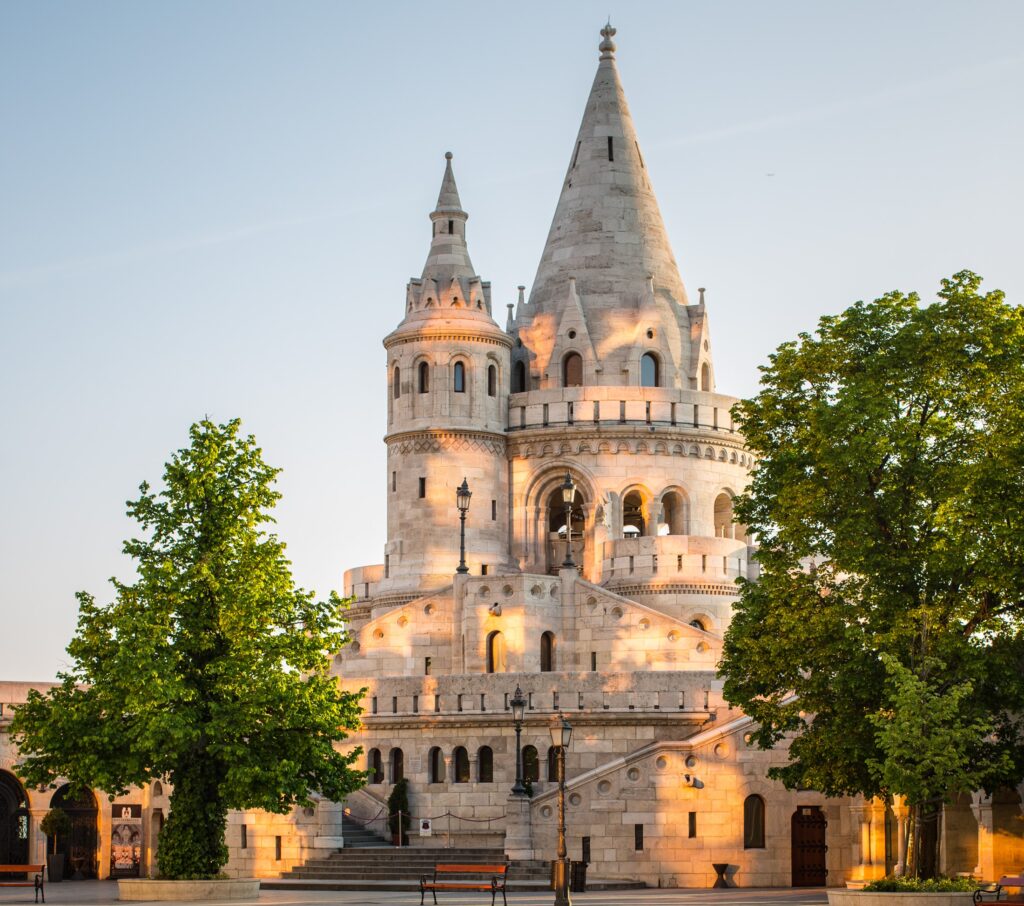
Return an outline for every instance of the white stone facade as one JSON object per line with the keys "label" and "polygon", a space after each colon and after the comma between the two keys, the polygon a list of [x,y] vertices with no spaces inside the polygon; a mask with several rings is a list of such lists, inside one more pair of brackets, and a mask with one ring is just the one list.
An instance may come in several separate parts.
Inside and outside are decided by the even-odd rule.
{"label": "white stone facade", "polygon": [[[902,809],[789,790],[766,778],[768,767],[786,762],[784,749],[765,753],[747,744],[750,722],[724,702],[715,670],[740,578],[757,578],[745,529],[732,521],[731,499],[744,488],[753,462],[729,414],[736,400],[717,392],[704,291],[692,305],[672,253],[616,69],[612,29],[604,29],[596,75],[529,301],[523,296],[503,329],[492,317],[490,285],[476,274],[467,251],[467,222],[448,154],[423,273],[409,282],[399,325],[386,339],[387,464],[384,489],[388,514],[384,562],[346,571],[353,644],[336,656],[333,669],[345,689],[367,689],[362,730],[345,743],[363,748],[370,783],[344,803],[321,802],[286,816],[234,812],[229,820],[230,875],[273,876],[341,842],[341,809],[381,830],[386,799],[398,775],[408,778],[413,815],[434,820],[431,837],[411,836],[412,846],[501,846],[512,859],[550,859],[555,851],[555,786],[548,764],[551,724],[563,713],[575,730],[566,761],[569,854],[580,860],[586,840],[593,876],[642,880],[652,886],[710,887],[722,862],[731,885],[787,886],[809,880],[793,870],[802,858],[818,859],[828,885],[881,875],[901,860]],[[1019,791],[951,806],[943,824],[942,869],[997,877],[1024,864]],[[508,701],[518,686],[529,700],[520,742],[537,756],[531,797],[511,796],[517,747]],[[145,874],[152,869],[167,790],[155,786],[125,798],[144,807]],[[460,532],[455,490],[465,478],[473,494],[465,525],[466,574],[458,574]],[[43,852],[37,825],[49,794],[28,793],[32,858]],[[576,487],[570,532],[566,531],[561,489],[567,473]],[[0,768],[10,768],[15,757],[0,721]],[[25,689],[10,687],[4,701],[24,701]],[[568,539],[575,565],[564,568]]]}

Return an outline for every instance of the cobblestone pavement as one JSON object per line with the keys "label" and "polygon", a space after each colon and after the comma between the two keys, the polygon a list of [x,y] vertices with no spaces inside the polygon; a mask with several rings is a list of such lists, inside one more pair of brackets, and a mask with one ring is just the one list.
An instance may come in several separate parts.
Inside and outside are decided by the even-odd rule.
{"label": "cobblestone pavement", "polygon": [[[701,890],[686,889],[667,890],[649,889],[572,894],[572,902],[581,906],[646,906],[776,906],[821,906],[827,902],[824,890],[760,889]],[[225,906],[316,906],[323,904],[347,906],[419,906],[419,893],[411,891],[274,891],[262,891],[259,900],[214,901]],[[67,882],[46,886],[46,903],[55,906],[62,904],[87,904],[93,906],[118,903],[116,882]],[[439,895],[439,906],[490,906],[488,894],[470,893]],[[551,892],[518,894],[510,891],[508,899],[511,906],[550,906],[554,897]],[[31,888],[0,888],[0,904],[33,903],[33,893]]]}

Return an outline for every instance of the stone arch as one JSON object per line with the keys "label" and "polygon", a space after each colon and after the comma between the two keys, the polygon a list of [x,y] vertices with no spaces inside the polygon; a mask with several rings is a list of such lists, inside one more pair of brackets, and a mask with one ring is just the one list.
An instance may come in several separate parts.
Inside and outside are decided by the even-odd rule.
{"label": "stone arch", "polygon": [[452,779],[454,783],[469,783],[471,778],[469,756],[466,747],[460,745],[455,748],[452,755],[452,763],[453,775]]}
{"label": "stone arch", "polygon": [[658,535],[690,535],[690,517],[691,507],[689,495],[683,487],[678,485],[674,485],[664,489],[658,499],[660,513],[657,530]]}
{"label": "stone arch", "polygon": [[655,533],[652,506],[654,496],[650,489],[643,483],[636,480],[627,484],[619,494],[621,505],[620,510],[621,520],[618,528],[624,538],[650,535]]}
{"label": "stone arch", "polygon": [[444,783],[445,779],[445,762],[442,749],[438,746],[434,746],[429,749],[427,759],[427,782],[430,784],[437,784]]}
{"label": "stone arch", "polygon": [[557,669],[556,652],[557,639],[554,633],[550,631],[546,631],[542,633],[540,640],[540,672],[552,672]]}
{"label": "stone arch", "polygon": [[485,665],[485,673],[503,673],[507,670],[505,638],[502,632],[498,630],[493,630],[486,636]]}
{"label": "stone arch", "polygon": [[[574,558],[579,566],[584,564],[589,553],[593,530],[591,509],[596,498],[596,481],[590,470],[576,461],[557,457],[532,476],[523,491],[523,505],[518,508],[522,514],[521,535],[523,549],[530,567],[539,570],[547,570],[551,556],[550,517],[548,506],[552,493],[561,486],[567,471],[571,474],[577,489],[578,508],[574,508],[573,537],[582,530],[582,534],[577,542],[579,550],[574,549]],[[560,565],[564,558],[564,537],[562,549],[556,563]],[[583,516],[580,520],[580,508]]]}
{"label": "stone arch", "polygon": [[493,751],[491,747],[487,745],[483,745],[478,749],[477,756],[477,781],[481,783],[493,783]]}
{"label": "stone arch", "polygon": [[560,370],[563,387],[578,387],[584,385],[584,362],[583,357],[575,348],[566,351],[562,358]]}
{"label": "stone arch", "polygon": [[640,375],[640,385],[644,387],[658,387],[662,386],[661,380],[662,372],[660,357],[655,352],[648,350],[643,353],[640,358],[639,377]]}
{"label": "stone arch", "polygon": [[0,770],[0,862],[8,864],[27,864],[29,860],[29,817],[27,793],[15,775],[5,770]]}
{"label": "stone arch", "polygon": [[371,784],[379,784],[383,782],[384,778],[383,764],[381,753],[379,748],[373,748],[368,751],[367,762],[368,777],[367,782]]}
{"label": "stone arch", "polygon": [[65,854],[65,866],[76,876],[96,878],[98,874],[99,841],[98,830],[98,806],[95,794],[89,789],[81,789],[76,796],[72,797],[70,785],[65,784],[54,793],[50,802],[50,808],[60,808],[67,813],[71,821],[71,830],[66,834],[57,835],[55,843],[51,841],[49,850]]}

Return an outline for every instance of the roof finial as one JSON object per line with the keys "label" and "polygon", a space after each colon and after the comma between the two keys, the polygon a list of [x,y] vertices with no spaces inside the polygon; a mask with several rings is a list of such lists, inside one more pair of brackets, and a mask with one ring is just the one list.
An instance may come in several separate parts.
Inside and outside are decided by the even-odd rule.
{"label": "roof finial", "polygon": [[610,16],[607,23],[602,29],[600,33],[603,39],[599,47],[601,53],[600,60],[614,59],[614,52],[616,49],[616,45],[611,39],[616,33],[616,29],[610,24]]}
{"label": "roof finial", "polygon": [[453,154],[451,151],[447,151],[444,156],[447,161],[451,161],[453,158]]}

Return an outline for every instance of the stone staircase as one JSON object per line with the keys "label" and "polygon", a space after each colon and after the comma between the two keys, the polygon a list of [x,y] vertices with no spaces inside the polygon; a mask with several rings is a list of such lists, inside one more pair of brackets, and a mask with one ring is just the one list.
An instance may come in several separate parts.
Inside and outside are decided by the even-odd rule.
{"label": "stone staircase", "polygon": [[349,849],[358,849],[390,847],[391,843],[370,830],[362,824],[355,821],[343,814],[342,821],[342,830],[344,841],[344,848]]}

